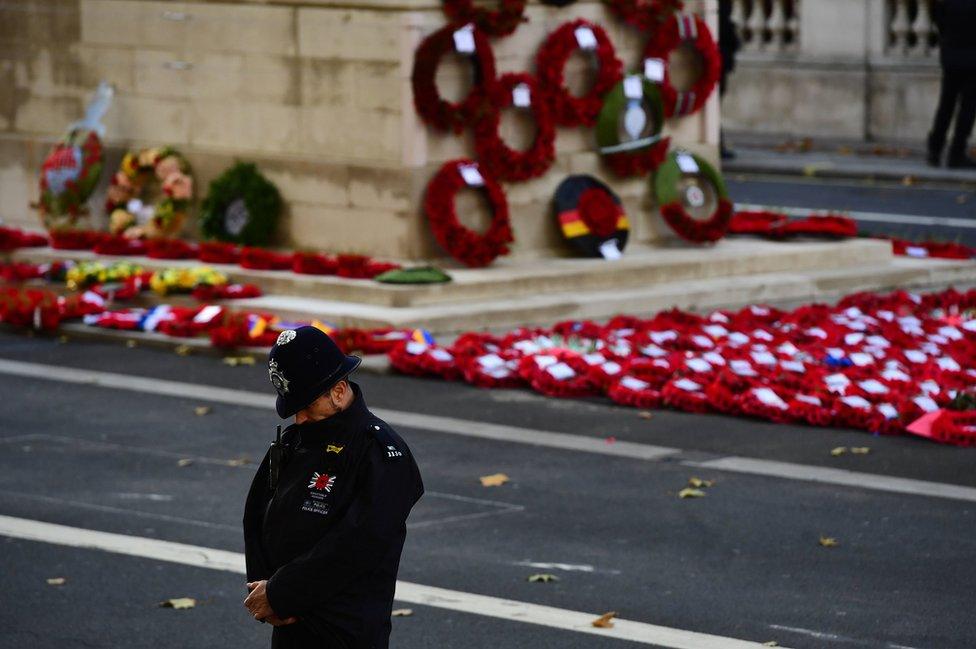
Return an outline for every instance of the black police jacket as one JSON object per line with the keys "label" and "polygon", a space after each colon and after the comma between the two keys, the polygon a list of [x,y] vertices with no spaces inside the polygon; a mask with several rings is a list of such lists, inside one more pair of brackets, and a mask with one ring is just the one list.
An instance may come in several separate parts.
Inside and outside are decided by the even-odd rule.
{"label": "black police jacket", "polygon": [[[322,640],[323,646],[344,645],[353,648],[386,649],[389,640],[391,611],[401,551],[406,537],[406,518],[424,492],[420,472],[406,444],[392,428],[369,411],[359,387],[353,383],[355,399],[348,409],[323,421],[287,427],[282,437],[288,451],[275,490],[270,487],[269,453],[261,463],[248,494],[243,521],[248,582],[267,579],[267,596],[272,609],[280,618],[298,616],[302,634]],[[281,626],[277,632],[293,629]]]}

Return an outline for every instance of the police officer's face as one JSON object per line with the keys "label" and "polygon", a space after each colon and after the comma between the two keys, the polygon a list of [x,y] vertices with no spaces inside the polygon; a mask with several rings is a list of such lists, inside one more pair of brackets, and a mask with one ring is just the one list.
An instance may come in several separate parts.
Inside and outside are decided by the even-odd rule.
{"label": "police officer's face", "polygon": [[295,420],[297,424],[309,423],[322,420],[334,415],[345,408],[351,395],[351,390],[347,381],[343,380],[331,388],[331,389],[295,415]]}

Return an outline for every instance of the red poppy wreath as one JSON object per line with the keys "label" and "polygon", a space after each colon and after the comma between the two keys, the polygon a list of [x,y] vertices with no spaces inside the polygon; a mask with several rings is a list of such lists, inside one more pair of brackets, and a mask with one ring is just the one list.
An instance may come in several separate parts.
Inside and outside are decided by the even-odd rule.
{"label": "red poppy wreath", "polygon": [[[644,51],[645,76],[660,84],[667,117],[690,115],[700,110],[714,90],[720,78],[722,65],[721,55],[706,22],[699,16],[691,14],[674,14],[662,24],[648,41]],[[702,72],[692,87],[685,91],[679,91],[672,85],[669,61],[671,54],[681,46],[691,46],[702,58]]]}
{"label": "red poppy wreath", "polygon": [[[424,201],[424,208],[435,239],[451,256],[470,267],[485,267],[497,257],[508,253],[508,244],[514,240],[509,220],[508,205],[503,191],[496,181],[483,174],[477,162],[461,159],[445,163],[428,185]],[[485,233],[477,233],[459,222],[455,206],[455,198],[458,191],[466,186],[483,190],[492,208],[493,217]]]}
{"label": "red poppy wreath", "polygon": [[[475,129],[475,144],[479,160],[489,173],[502,180],[521,181],[543,175],[555,160],[555,128],[551,118],[548,105],[542,96],[533,77],[526,74],[507,74],[502,76],[490,94],[490,102],[493,109],[477,122]],[[536,134],[532,146],[526,151],[513,150],[499,137],[500,111],[511,105],[530,111],[536,124]]]}
{"label": "red poppy wreath", "polygon": [[[564,24],[550,35],[539,50],[536,61],[539,84],[542,89],[551,99],[555,122],[562,126],[594,126],[603,104],[603,98],[622,77],[622,65],[606,32],[599,26],[581,19]],[[571,54],[578,48],[593,54],[598,68],[598,75],[591,88],[583,96],[575,97],[569,92],[564,81],[564,68]]]}
{"label": "red poppy wreath", "polygon": [[[465,26],[449,25],[427,37],[421,44],[416,53],[412,74],[415,109],[424,121],[439,130],[459,132],[467,125],[477,120],[487,108],[487,91],[496,83],[495,60],[489,41],[483,33],[470,24]],[[474,85],[466,97],[457,103],[449,102],[441,97],[436,84],[436,72],[443,58],[451,51],[470,58],[473,71]]]}
{"label": "red poppy wreath", "polygon": [[523,20],[523,16],[527,0],[499,0],[497,10],[491,10],[476,6],[474,0],[444,0],[444,12],[451,21],[458,24],[474,23],[487,34],[494,36],[505,36],[511,34]]}
{"label": "red poppy wreath", "polygon": [[[689,241],[697,243],[715,242],[725,236],[731,222],[733,207],[720,174],[704,160],[688,152],[680,151],[670,154],[668,159],[659,169],[654,178],[654,188],[663,218],[676,234]],[[700,209],[708,204],[708,193],[714,193],[716,207],[707,219],[696,219],[686,208]]]}
{"label": "red poppy wreath", "polygon": [[681,11],[683,4],[682,0],[604,0],[604,2],[613,13],[626,22],[642,31],[651,31],[657,29],[662,22],[675,12]]}

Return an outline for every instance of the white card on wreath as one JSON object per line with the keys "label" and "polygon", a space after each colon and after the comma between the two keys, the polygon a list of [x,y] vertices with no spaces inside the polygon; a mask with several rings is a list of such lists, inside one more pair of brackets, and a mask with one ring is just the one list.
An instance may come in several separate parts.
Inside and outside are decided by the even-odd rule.
{"label": "white card on wreath", "polygon": [[663,83],[665,76],[665,60],[658,58],[649,58],[644,60],[644,76],[649,80],[655,83]]}
{"label": "white card on wreath", "polygon": [[599,251],[602,257],[607,260],[618,260],[622,258],[622,253],[619,248],[616,239],[611,239],[606,241],[600,245]]}
{"label": "white card on wreath", "polygon": [[462,178],[468,186],[475,187],[479,187],[484,186],[485,182],[476,164],[468,164],[464,165],[460,165],[458,168]]}
{"label": "white card on wreath", "polygon": [[531,106],[531,93],[528,84],[524,83],[519,83],[513,88],[512,95],[513,106],[520,108],[527,108]]}
{"label": "white card on wreath", "polygon": [[460,54],[472,54],[476,52],[476,47],[473,32],[473,25],[469,24],[455,31],[453,36],[456,52]]}
{"label": "white card on wreath", "polygon": [[680,170],[684,173],[691,174],[697,174],[700,172],[700,168],[694,157],[688,153],[679,153],[676,157],[676,161]]}
{"label": "white card on wreath", "polygon": [[586,50],[594,50],[597,46],[597,40],[593,30],[588,26],[584,25],[579,27],[575,30],[575,37],[580,48]]}
{"label": "white card on wreath", "polygon": [[643,79],[638,75],[630,75],[625,77],[623,86],[624,94],[627,99],[640,100],[643,96]]}

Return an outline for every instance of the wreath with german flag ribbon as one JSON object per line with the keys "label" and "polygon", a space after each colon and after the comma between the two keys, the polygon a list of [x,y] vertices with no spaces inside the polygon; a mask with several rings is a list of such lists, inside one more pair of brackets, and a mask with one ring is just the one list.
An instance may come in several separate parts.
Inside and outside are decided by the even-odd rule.
{"label": "wreath with german flag ribbon", "polygon": [[505,36],[513,33],[522,21],[527,0],[499,0],[497,10],[491,10],[476,6],[474,0],[444,0],[444,12],[451,21],[457,24],[474,23],[487,34],[494,36]]}
{"label": "wreath with german flag ribbon", "polygon": [[[621,78],[623,67],[606,32],[599,25],[580,19],[566,23],[550,34],[537,53],[536,62],[539,86],[551,99],[555,122],[562,126],[594,126],[603,104],[603,98]],[[564,69],[569,57],[577,48],[592,54],[598,69],[597,77],[590,89],[580,97],[573,96],[565,86]]]}
{"label": "wreath with german flag ribbon", "polygon": [[[520,181],[544,175],[555,159],[555,129],[547,102],[538,89],[535,79],[527,74],[506,74],[500,78],[490,94],[490,102],[493,110],[477,122],[475,129],[475,145],[479,160],[488,172],[501,180]],[[536,124],[536,134],[532,146],[526,151],[514,150],[499,137],[500,111],[511,105],[530,111]]]}
{"label": "wreath with german flag ribbon", "polygon": [[[439,130],[461,132],[466,125],[477,121],[487,109],[488,91],[495,83],[496,76],[494,56],[489,42],[484,33],[472,24],[460,26],[454,24],[445,27],[427,37],[417,49],[411,77],[416,110],[424,121]],[[457,103],[449,102],[441,97],[436,84],[436,72],[443,58],[451,51],[470,59],[473,71],[474,85],[466,97]]]}
{"label": "wreath with german flag ribbon", "polygon": [[666,156],[671,140],[661,135],[664,122],[664,111],[659,88],[641,75],[630,75],[621,81],[607,96],[599,116],[596,129],[598,146],[605,162],[615,174],[622,177],[642,176],[658,168]]}
{"label": "wreath with german flag ribbon", "polygon": [[[702,158],[685,151],[678,151],[671,154],[655,175],[654,187],[662,216],[675,233],[684,239],[697,243],[713,242],[722,238],[728,231],[733,212],[733,207],[720,174]],[[708,213],[703,213],[711,202],[716,206]]]}
{"label": "wreath with german flag ribbon", "polygon": [[592,176],[577,175],[568,177],[558,187],[554,196],[554,205],[561,231],[569,243],[588,256],[618,259],[626,245],[629,232],[629,223],[620,199],[604,184]]}
{"label": "wreath with german flag ribbon", "polygon": [[626,22],[640,30],[646,32],[654,30],[673,13],[681,11],[683,7],[683,0],[603,0],[609,10]]}
{"label": "wreath with german flag ribbon", "polygon": [[112,233],[133,237],[163,238],[177,235],[183,227],[193,197],[194,185],[188,161],[175,148],[163,147],[130,152],[125,155],[119,169],[111,180],[105,207],[110,219],[109,227]]}
{"label": "wreath with german flag ribbon", "polygon": [[[481,267],[489,265],[497,256],[508,254],[508,246],[514,239],[509,219],[509,208],[503,191],[496,181],[482,173],[477,162],[465,159],[459,159],[445,163],[428,185],[424,200],[424,208],[435,239],[453,257],[469,267]],[[489,226],[484,233],[475,232],[459,222],[454,202],[457,194],[464,186],[480,189],[491,205],[493,217]]]}
{"label": "wreath with german flag ribbon", "polygon": [[[721,55],[707,24],[699,15],[676,13],[663,22],[648,41],[644,50],[645,74],[660,84],[666,117],[690,115],[701,109],[714,90],[721,76],[722,62]],[[673,52],[683,46],[692,47],[701,58],[702,68],[700,75],[691,88],[686,91],[678,91],[671,83],[669,59]]]}

